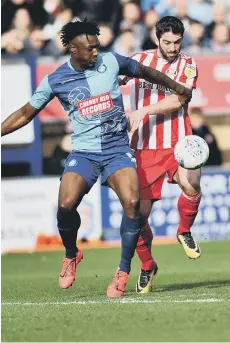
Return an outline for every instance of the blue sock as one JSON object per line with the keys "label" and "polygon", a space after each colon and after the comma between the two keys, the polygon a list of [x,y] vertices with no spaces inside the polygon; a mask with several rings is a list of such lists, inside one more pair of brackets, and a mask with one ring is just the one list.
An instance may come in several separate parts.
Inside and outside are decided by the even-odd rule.
{"label": "blue sock", "polygon": [[131,261],[134,255],[138,239],[140,234],[141,224],[141,217],[131,218],[127,217],[124,213],[123,215],[120,229],[121,239],[121,259],[119,267],[121,271],[123,271],[127,273],[129,273],[131,269]]}

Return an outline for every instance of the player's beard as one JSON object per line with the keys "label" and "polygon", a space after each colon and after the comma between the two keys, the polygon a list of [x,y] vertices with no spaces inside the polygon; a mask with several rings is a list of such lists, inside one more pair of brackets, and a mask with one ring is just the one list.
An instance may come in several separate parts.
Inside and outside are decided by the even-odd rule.
{"label": "player's beard", "polygon": [[97,58],[96,61],[94,58],[92,61],[91,59],[88,63],[88,66],[86,66],[90,69],[94,68],[97,62]]}
{"label": "player's beard", "polygon": [[159,43],[159,49],[162,56],[162,57],[170,63],[172,63],[178,56],[181,49],[181,46],[180,48],[178,52],[177,53],[176,51],[174,56],[171,56],[167,55],[167,52],[166,54]]}

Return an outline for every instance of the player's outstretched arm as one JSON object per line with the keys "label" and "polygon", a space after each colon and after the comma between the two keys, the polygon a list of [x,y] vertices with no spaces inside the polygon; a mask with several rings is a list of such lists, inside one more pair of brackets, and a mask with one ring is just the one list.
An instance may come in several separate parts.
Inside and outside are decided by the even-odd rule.
{"label": "player's outstretched arm", "polygon": [[51,88],[49,84],[48,75],[42,81],[32,96],[29,102],[19,109],[11,114],[2,124],[1,129],[1,137],[15,131],[28,124],[47,104],[53,99],[55,95]]}
{"label": "player's outstretched arm", "polygon": [[190,102],[192,95],[192,90],[179,83],[178,83],[170,78],[166,75],[159,71],[143,65],[143,64],[139,63],[138,76],[138,77],[146,80],[152,83],[159,84],[171,89],[177,93],[179,95],[184,95],[186,98],[186,102]]}
{"label": "player's outstretched arm", "polygon": [[3,136],[15,131],[28,124],[39,112],[39,110],[35,108],[29,103],[28,103],[16,111],[12,113],[9,117],[5,119],[1,125],[1,136]]}

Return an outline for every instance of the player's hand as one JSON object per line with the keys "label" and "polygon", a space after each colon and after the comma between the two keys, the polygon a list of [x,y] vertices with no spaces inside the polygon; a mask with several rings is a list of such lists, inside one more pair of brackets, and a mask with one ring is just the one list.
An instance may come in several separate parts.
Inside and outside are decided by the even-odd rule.
{"label": "player's hand", "polygon": [[185,91],[183,95],[185,97],[186,103],[189,103],[191,101],[192,97],[192,89],[190,89],[186,87],[184,87],[185,89]]}
{"label": "player's hand", "polygon": [[179,96],[184,96],[185,98],[185,103],[189,103],[191,101],[192,97],[192,89],[189,88],[184,86],[184,84],[178,83],[177,89],[176,92]]}
{"label": "player's hand", "polygon": [[146,108],[144,107],[139,110],[129,113],[127,117],[128,117],[128,130],[130,135],[131,135],[136,131],[139,126],[141,121],[143,120],[145,116],[148,112]]}
{"label": "player's hand", "polygon": [[183,95],[177,95],[178,98],[181,104],[181,106],[185,106],[183,105],[187,104],[187,97]]}

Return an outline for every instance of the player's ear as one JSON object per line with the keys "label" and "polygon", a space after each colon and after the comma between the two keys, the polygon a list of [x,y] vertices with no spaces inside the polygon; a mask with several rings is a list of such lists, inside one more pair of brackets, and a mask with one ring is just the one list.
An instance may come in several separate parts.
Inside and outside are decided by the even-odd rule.
{"label": "player's ear", "polygon": [[77,47],[72,44],[69,44],[69,50],[71,54],[76,55],[77,55],[78,52]]}

